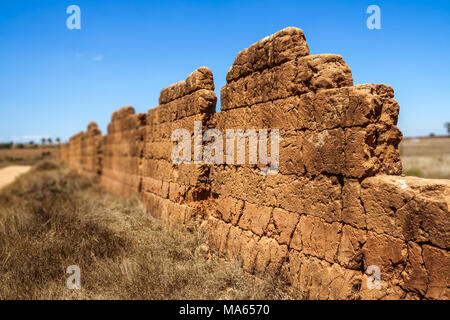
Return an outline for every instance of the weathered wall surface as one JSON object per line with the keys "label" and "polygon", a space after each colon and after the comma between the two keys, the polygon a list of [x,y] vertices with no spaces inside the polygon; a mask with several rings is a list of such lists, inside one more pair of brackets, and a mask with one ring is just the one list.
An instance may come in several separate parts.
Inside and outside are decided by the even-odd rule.
{"label": "weathered wall surface", "polygon": [[[258,274],[266,273],[279,275],[294,287],[299,297],[312,299],[405,298],[450,299],[449,247],[450,237],[449,207],[450,199],[450,182],[446,180],[431,180],[400,176],[401,164],[398,150],[401,134],[396,125],[399,109],[390,86],[373,84],[353,85],[351,70],[340,56],[330,54],[310,55],[303,32],[296,28],[287,28],[241,51],[227,74],[227,83],[221,90],[221,112],[215,113],[216,100],[212,72],[204,67],[196,70],[185,80],[162,90],[158,106],[147,113],[136,115],[131,107],[126,107],[114,113],[106,135],[101,141],[96,126],[71,138],[69,144],[61,146],[59,157],[67,165],[85,173],[96,172],[105,188],[121,196],[139,196],[150,213],[170,223],[185,224],[197,221],[207,226],[209,245],[221,255],[241,260],[245,270]],[[175,129],[186,128],[192,140],[203,138],[194,136],[194,121],[202,121],[202,133],[209,128],[215,128],[224,133],[231,129],[279,129],[279,172],[273,175],[261,175],[260,164],[174,164],[171,153],[175,143],[170,140]],[[367,285],[369,266],[377,266],[381,272],[381,289],[371,289]],[[238,140],[234,149],[236,155]]]}
{"label": "weathered wall surface", "polygon": [[145,125],[145,114],[135,114],[134,108],[127,106],[113,113],[108,128],[108,132],[103,141],[103,150],[102,165],[101,184],[108,190],[116,194],[128,197],[135,195],[139,192],[141,183],[140,168],[140,161],[143,148],[143,132]]}
{"label": "weathered wall surface", "polygon": [[90,122],[86,132],[81,132],[77,134],[70,139],[68,144],[62,144],[59,149],[57,156],[62,163],[75,169],[80,173],[92,176],[100,176],[102,173],[102,157],[103,137],[101,131],[95,122]]}
{"label": "weathered wall surface", "polygon": [[82,162],[83,164],[82,170],[84,174],[91,175],[102,175],[102,142],[103,138],[102,133],[98,126],[95,122],[90,122],[88,126],[87,130],[84,136],[85,142]]}
{"label": "weathered wall surface", "polygon": [[85,132],[80,132],[70,138],[67,150],[68,154],[67,153],[66,163],[68,166],[74,168],[79,173],[83,172],[84,161],[85,147]]}
{"label": "weathered wall surface", "polygon": [[148,111],[145,138],[145,144],[141,168],[142,184],[141,199],[151,213],[162,219],[172,223],[187,223],[195,217],[204,217],[205,209],[197,202],[209,198],[208,166],[204,164],[184,164],[174,165],[171,156],[173,145],[171,141],[171,134],[177,129],[188,129],[192,141],[194,137],[194,121],[201,121],[205,126],[209,123],[211,115],[214,114],[217,99],[214,91],[213,75],[209,69],[204,67],[198,69],[188,76],[187,79],[162,90],[159,101],[160,105]]}

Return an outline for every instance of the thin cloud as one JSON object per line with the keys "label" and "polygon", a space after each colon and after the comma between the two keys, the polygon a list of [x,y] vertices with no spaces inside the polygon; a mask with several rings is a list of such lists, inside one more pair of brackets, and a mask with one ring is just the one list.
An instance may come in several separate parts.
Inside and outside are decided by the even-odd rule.
{"label": "thin cloud", "polygon": [[92,58],[93,61],[99,62],[103,61],[103,57],[102,55],[98,55]]}
{"label": "thin cloud", "polygon": [[37,135],[29,134],[31,135],[16,136],[12,136],[10,139],[10,141],[15,142],[22,142],[35,141],[39,141],[43,138],[47,139],[51,136],[47,135]]}

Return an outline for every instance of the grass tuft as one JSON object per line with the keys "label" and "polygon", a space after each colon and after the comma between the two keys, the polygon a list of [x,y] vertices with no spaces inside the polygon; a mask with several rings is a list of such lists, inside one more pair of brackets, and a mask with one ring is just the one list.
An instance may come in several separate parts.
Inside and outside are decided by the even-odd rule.
{"label": "grass tuft", "polygon": [[[277,279],[262,279],[246,274],[237,262],[225,262],[210,254],[204,255],[205,237],[199,230],[169,229],[147,214],[138,200],[120,200],[107,193],[91,179],[79,175],[52,162],[42,162],[0,192],[0,299],[273,299],[288,298]],[[72,264],[81,268],[81,290],[70,290],[66,288],[66,268]]]}
{"label": "grass tuft", "polygon": [[404,174],[407,176],[423,177],[423,173],[420,170],[416,169],[411,169],[409,170],[404,170],[403,173]]}

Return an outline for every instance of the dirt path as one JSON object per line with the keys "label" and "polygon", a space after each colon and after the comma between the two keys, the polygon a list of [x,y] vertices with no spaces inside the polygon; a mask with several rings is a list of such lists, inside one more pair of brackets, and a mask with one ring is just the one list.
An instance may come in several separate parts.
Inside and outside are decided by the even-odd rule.
{"label": "dirt path", "polygon": [[20,175],[28,171],[31,167],[32,166],[9,166],[0,170],[0,189],[7,185],[11,183]]}

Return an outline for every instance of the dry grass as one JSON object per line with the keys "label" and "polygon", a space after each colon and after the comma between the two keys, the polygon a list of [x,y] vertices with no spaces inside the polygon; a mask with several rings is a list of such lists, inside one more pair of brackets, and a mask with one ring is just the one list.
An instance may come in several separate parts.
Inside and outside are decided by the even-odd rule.
{"label": "dry grass", "polygon": [[432,138],[411,138],[403,140],[400,145],[400,150],[404,173],[408,175],[418,176],[426,178],[441,178],[450,179],[450,137],[436,137]]}
{"label": "dry grass", "polygon": [[[204,242],[204,236],[199,230],[190,232],[179,229],[169,229],[148,215],[138,201],[127,201],[118,199],[106,193],[93,181],[78,175],[72,171],[47,162],[36,167],[0,193],[0,299],[273,299],[288,298],[274,279],[263,280],[244,273],[237,262],[224,262],[212,255],[202,254],[200,248]],[[70,265],[78,265],[81,270],[81,290],[70,290],[66,288],[66,268]]]}
{"label": "dry grass", "polygon": [[54,157],[57,148],[53,147],[48,147],[44,148],[38,147],[36,148],[12,149],[0,149],[0,168],[2,168],[11,165],[33,165],[40,161],[44,159],[49,159]]}
{"label": "dry grass", "polygon": [[43,153],[54,155],[55,153],[58,149],[53,147],[43,147],[45,148],[37,147],[39,148],[35,148],[13,149],[0,149],[0,158],[16,158],[31,159],[42,156]]}

